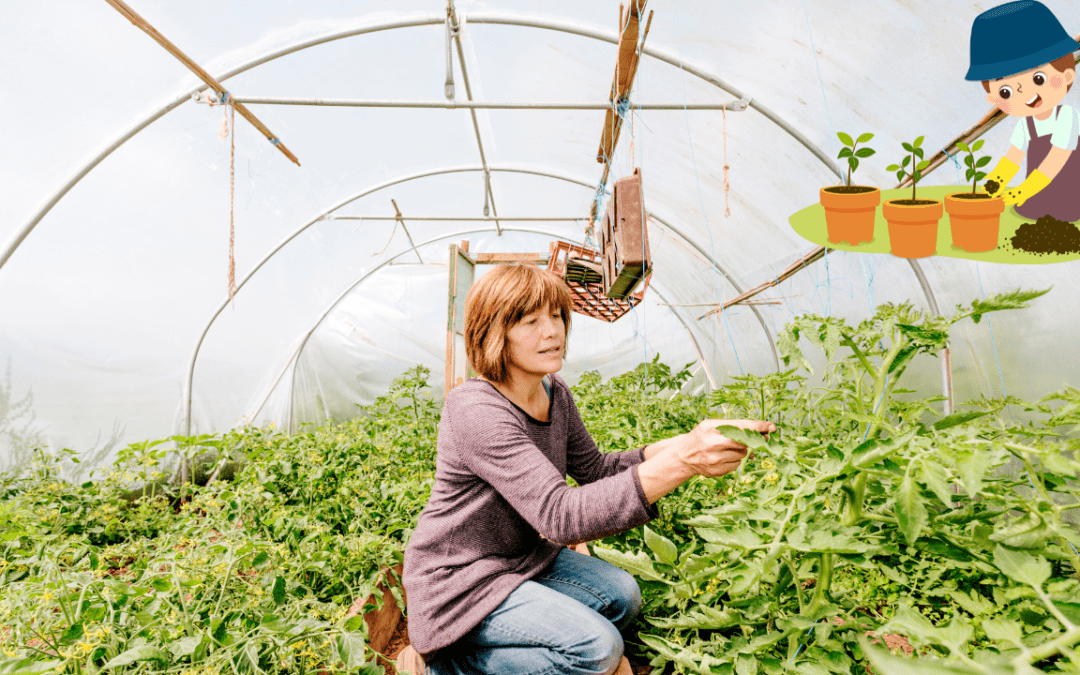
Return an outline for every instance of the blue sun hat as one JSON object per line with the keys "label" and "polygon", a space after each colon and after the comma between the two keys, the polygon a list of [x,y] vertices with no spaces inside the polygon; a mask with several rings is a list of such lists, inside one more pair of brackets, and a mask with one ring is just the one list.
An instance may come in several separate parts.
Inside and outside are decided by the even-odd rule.
{"label": "blue sun hat", "polygon": [[1002,78],[1029,70],[1071,53],[1080,46],[1066,31],[1051,11],[1037,0],[1020,0],[995,7],[978,15],[973,24],[970,41],[970,67],[965,77],[966,80],[979,81]]}

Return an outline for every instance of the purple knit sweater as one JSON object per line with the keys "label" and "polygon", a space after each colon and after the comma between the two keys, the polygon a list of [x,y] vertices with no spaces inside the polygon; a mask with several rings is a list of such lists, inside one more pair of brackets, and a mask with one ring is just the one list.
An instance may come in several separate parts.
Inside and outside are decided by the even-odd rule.
{"label": "purple knit sweater", "polygon": [[[501,604],[514,589],[550,565],[564,544],[572,544],[611,535],[644,524],[658,516],[657,508],[646,500],[635,466],[644,460],[643,449],[607,454],[600,453],[581,420],[569,388],[559,376],[552,376],[549,422],[539,422],[514,405],[485,380],[471,379],[451,391],[444,405],[438,436],[435,485],[405,552],[403,579],[408,599],[409,638],[414,648],[426,657],[458,640]],[[570,474],[582,487],[570,488],[564,480]]]}

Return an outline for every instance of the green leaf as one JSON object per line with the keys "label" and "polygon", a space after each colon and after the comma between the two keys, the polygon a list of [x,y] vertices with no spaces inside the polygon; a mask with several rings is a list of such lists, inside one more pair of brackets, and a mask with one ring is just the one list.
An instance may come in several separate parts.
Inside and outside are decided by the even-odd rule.
{"label": "green leaf", "polygon": [[785,365],[793,365],[797,368],[801,367],[812,374],[813,371],[809,363],[804,357],[798,344],[799,336],[797,329],[789,328],[779,333],[777,340],[777,347],[780,352]]}
{"label": "green leaf", "polygon": [[285,579],[278,575],[273,582],[272,593],[272,597],[276,605],[280,605],[284,603],[286,594],[285,589]]}
{"label": "green leaf", "polygon": [[959,141],[954,144],[960,150],[966,152],[971,152],[971,150],[967,144],[961,141]]}
{"label": "green leaf", "polygon": [[987,165],[991,160],[990,156],[986,156],[979,159],[976,163],[976,168],[980,168]]}
{"label": "green leaf", "polygon": [[[981,451],[962,451],[957,462],[956,469],[962,483],[969,496],[973,497],[981,491],[985,475],[991,464],[991,458]],[[939,423],[948,420],[950,416],[938,421]]]}
{"label": "green leaf", "polygon": [[902,170],[896,172],[896,174],[898,181],[903,181],[907,173]]}
{"label": "green leaf", "polygon": [[1004,574],[1015,581],[1040,589],[1053,572],[1050,563],[1041,556],[1036,557],[1024,551],[1006,549],[1002,546],[996,546],[993,556],[995,566]]}
{"label": "green leaf", "polygon": [[0,675],[42,675],[46,673],[54,673],[61,669],[64,665],[65,661],[61,660],[39,661],[32,657],[19,658],[0,660]]}
{"label": "green leaf", "polygon": [[840,159],[852,156],[852,151],[850,147],[844,147],[839,151],[838,158]]}
{"label": "green leaf", "polygon": [[932,425],[932,428],[939,431],[961,425],[989,414],[990,411],[969,411],[967,412],[955,412],[939,420]]}
{"label": "green leaf", "polygon": [[943,662],[937,659],[925,657],[919,658],[906,658],[895,656],[885,649],[871,645],[864,637],[859,639],[863,651],[872,665],[875,673],[886,673],[890,675],[980,675],[983,671],[959,664]]}
{"label": "green leaf", "polygon": [[855,156],[860,158],[864,158],[869,157],[875,154],[875,150],[868,148],[864,147],[859,149],[855,152]]}
{"label": "green leaf", "polygon": [[667,629],[717,630],[743,624],[745,620],[742,614],[737,610],[732,610],[728,608],[719,609],[706,605],[697,605],[695,609],[678,614],[671,618],[655,617],[648,617],[649,622],[660,628]]}
{"label": "green leaf", "polygon": [[947,482],[944,468],[934,460],[923,460],[921,463],[922,470],[921,474],[923,481],[930,490],[935,494],[945,507],[952,508],[953,495]]}
{"label": "green leaf", "polygon": [[151,584],[156,591],[161,592],[167,592],[172,588],[172,584],[168,580],[157,578],[152,581]]}
{"label": "green leaf", "polygon": [[102,667],[104,671],[116,667],[129,665],[138,661],[153,660],[157,660],[167,664],[171,662],[171,657],[170,653],[151,645],[142,645],[126,651],[113,658]]}
{"label": "green leaf", "polygon": [[206,639],[205,636],[189,636],[169,643],[168,648],[174,659],[178,659],[182,657],[192,655],[199,646],[202,641]]}
{"label": "green leaf", "polygon": [[266,565],[269,560],[269,556],[266,551],[260,551],[252,560],[252,567],[260,568]]}
{"label": "green leaf", "polygon": [[964,157],[964,164],[968,167],[972,167],[973,162],[972,159],[972,155],[968,155]]}
{"label": "green leaf", "polygon": [[897,164],[892,164],[887,167],[886,168],[887,171],[895,171],[900,169],[900,166]]}
{"label": "green leaf", "polygon": [[985,619],[982,623],[982,627],[988,638],[997,642],[1006,642],[1020,648],[1024,647],[1022,642],[1023,632],[1020,624],[1015,621],[1001,617],[992,619]]}
{"label": "green leaf", "polygon": [[749,528],[741,528],[734,530],[706,527],[697,527],[694,531],[707,542],[721,545],[733,548],[744,549],[760,546],[762,541],[758,534]]}
{"label": "green leaf", "polygon": [[72,644],[80,639],[84,634],[84,629],[82,621],[73,624],[62,634],[60,640],[61,644],[68,645]]}
{"label": "green leaf", "polygon": [[979,139],[974,143],[972,147],[972,151],[975,152],[979,151],[982,147],[984,143],[984,139]]}
{"label": "green leaf", "polygon": [[857,143],[864,143],[868,142],[874,138],[874,134],[868,132],[860,135],[857,139]]}
{"label": "green leaf", "polygon": [[913,358],[919,353],[920,349],[919,345],[908,345],[900,350],[896,357],[889,365],[888,374],[892,374],[897,371],[902,373]]}
{"label": "green leaf", "polygon": [[593,546],[593,552],[596,557],[621,568],[640,578],[651,581],[666,581],[657,572],[652,561],[644,552],[628,553],[618,550],[597,546]]}
{"label": "green leaf", "polygon": [[656,533],[647,526],[644,526],[644,535],[645,543],[661,562],[671,565],[676,564],[678,559],[678,550],[675,544],[668,539]]}
{"label": "green leaf", "polygon": [[853,172],[858,169],[859,164],[859,160],[854,157],[850,157],[848,160],[849,166],[851,167],[851,171]]}
{"label": "green leaf", "polygon": [[1036,513],[1028,512],[1025,516],[1014,521],[1006,527],[990,535],[990,540],[1010,547],[1027,549],[1040,548],[1049,540],[1053,533],[1041,517]]}
{"label": "green leaf", "polygon": [[345,663],[347,670],[352,670],[360,667],[366,663],[366,643],[361,634],[355,633],[343,633],[338,641],[338,648],[339,654]]}
{"label": "green leaf", "polygon": [[842,132],[837,132],[837,135],[840,141],[846,146],[850,147],[854,146],[854,142],[849,134]]}
{"label": "green leaf", "polygon": [[987,175],[985,172],[977,172],[975,179],[976,181],[980,181],[987,177],[988,173]]}
{"label": "green leaf", "polygon": [[[916,167],[920,172],[926,169],[930,164],[930,160],[925,160],[918,163]],[[921,159],[921,154],[920,157]]]}
{"label": "green leaf", "polygon": [[728,438],[744,445],[748,448],[752,450],[764,448],[768,446],[767,441],[761,433],[755,431],[751,431],[730,425],[721,425],[716,427],[716,430]]}
{"label": "green leaf", "polygon": [[972,302],[971,311],[973,322],[978,323],[982,315],[989,312],[1010,309],[1015,309],[1027,307],[1026,303],[1049,292],[1053,287],[1039,291],[1026,291],[1018,289],[1014,291],[997,294],[983,300],[976,300]]}
{"label": "green leaf", "polygon": [[920,136],[914,141],[913,146],[916,148],[920,148],[923,142],[924,138],[924,136]]}
{"label": "green leaf", "polygon": [[906,142],[902,142],[902,146],[904,150],[910,153],[914,151],[914,147],[910,144]]}
{"label": "green leaf", "polygon": [[902,434],[883,441],[879,439],[871,439],[859,445],[853,452],[852,457],[853,465],[858,468],[866,468],[876,464],[907,445],[918,433],[918,428],[914,428]]}
{"label": "green leaf", "polygon": [[735,660],[735,671],[736,675],[758,675],[759,669],[759,665],[757,659],[753,656],[739,654]]}
{"label": "green leaf", "polygon": [[920,535],[928,519],[928,514],[921,494],[917,484],[913,479],[909,471],[905,476],[896,495],[896,513],[900,528],[909,545],[914,544]]}

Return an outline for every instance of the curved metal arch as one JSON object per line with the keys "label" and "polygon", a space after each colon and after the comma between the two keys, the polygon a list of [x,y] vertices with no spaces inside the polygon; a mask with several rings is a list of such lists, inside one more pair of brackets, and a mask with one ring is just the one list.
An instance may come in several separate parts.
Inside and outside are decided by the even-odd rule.
{"label": "curved metal arch", "polygon": [[[72,174],[30,217],[0,253],[0,269],[4,266],[14,252],[49,211],[84,177],[105,158],[145,128],[198,93],[206,90],[207,86],[199,86],[186,92],[161,108],[152,112],[117,137],[100,152]],[[445,15],[434,15],[365,26],[344,30],[292,44],[239,65],[216,77],[220,83],[248,70],[293,53],[337,40],[385,30],[432,25],[442,25],[445,21]],[[563,22],[495,15],[477,14],[466,17],[472,23],[519,26],[553,30],[618,44],[619,35]],[[645,46],[643,53],[680,68],[737,97],[744,98],[742,92],[704,69],[692,65],[667,51]],[[789,134],[816,156],[842,180],[842,173],[829,157],[790,124],[771,110],[754,99],[750,99],[750,105]]]}
{"label": "curved metal arch", "polygon": [[[245,417],[249,422],[256,418],[290,367],[294,363],[298,364],[304,348],[315,331],[338,305],[361,284],[397,259],[423,247],[445,240],[469,234],[498,231],[493,226],[459,231],[441,235],[398,252],[372,269],[367,271],[356,281],[347,287],[325,310],[306,333],[276,378],[269,386],[265,394],[253,412]],[[706,376],[715,388],[715,381],[699,344],[685,320],[673,311],[672,313],[684,327],[704,368]],[[502,228],[502,232],[520,232],[552,236],[550,232],[532,228]],[[656,293],[657,297],[666,302],[666,298],[654,282],[650,286]],[[292,408],[290,403],[288,426],[291,434],[292,424]],[[293,391],[290,402],[295,395],[295,372],[292,382]],[[572,242],[583,245],[581,241]]]}
{"label": "curved metal arch", "polygon": [[[446,168],[416,173],[375,185],[340,201],[289,234],[259,261],[236,285],[235,294],[239,292],[261,267],[290,242],[311,226],[352,202],[382,189],[421,178],[452,173],[481,172],[485,169],[479,165]],[[185,420],[185,434],[190,436],[191,414],[194,370],[201,347],[212,325],[231,301],[226,297],[219,305],[200,335],[189,362],[184,391],[183,416]],[[520,173],[541,176],[578,184],[593,190],[597,189],[596,185],[580,179],[538,169],[494,166],[489,165],[488,170],[492,172]],[[727,272],[695,242],[651,211],[646,211],[647,215],[655,219],[685,241],[702,255],[739,293],[743,292],[741,288]],[[774,339],[765,321],[755,306],[750,308],[760,323],[768,339],[775,366],[779,371],[778,354]]]}

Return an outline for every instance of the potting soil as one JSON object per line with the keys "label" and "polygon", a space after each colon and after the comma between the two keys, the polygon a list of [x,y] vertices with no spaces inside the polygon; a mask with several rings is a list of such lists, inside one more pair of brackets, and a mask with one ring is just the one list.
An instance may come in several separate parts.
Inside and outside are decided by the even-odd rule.
{"label": "potting soil", "polygon": [[985,184],[985,189],[987,193],[992,195],[996,193],[999,189],[1000,185],[997,181],[993,180],[988,180]]}
{"label": "potting soil", "polygon": [[1011,239],[1012,246],[1016,249],[1041,255],[1050,254],[1061,254],[1080,253],[1080,230],[1072,223],[1058,220],[1048,215],[1040,218],[1034,223],[1026,223],[1021,225]]}

